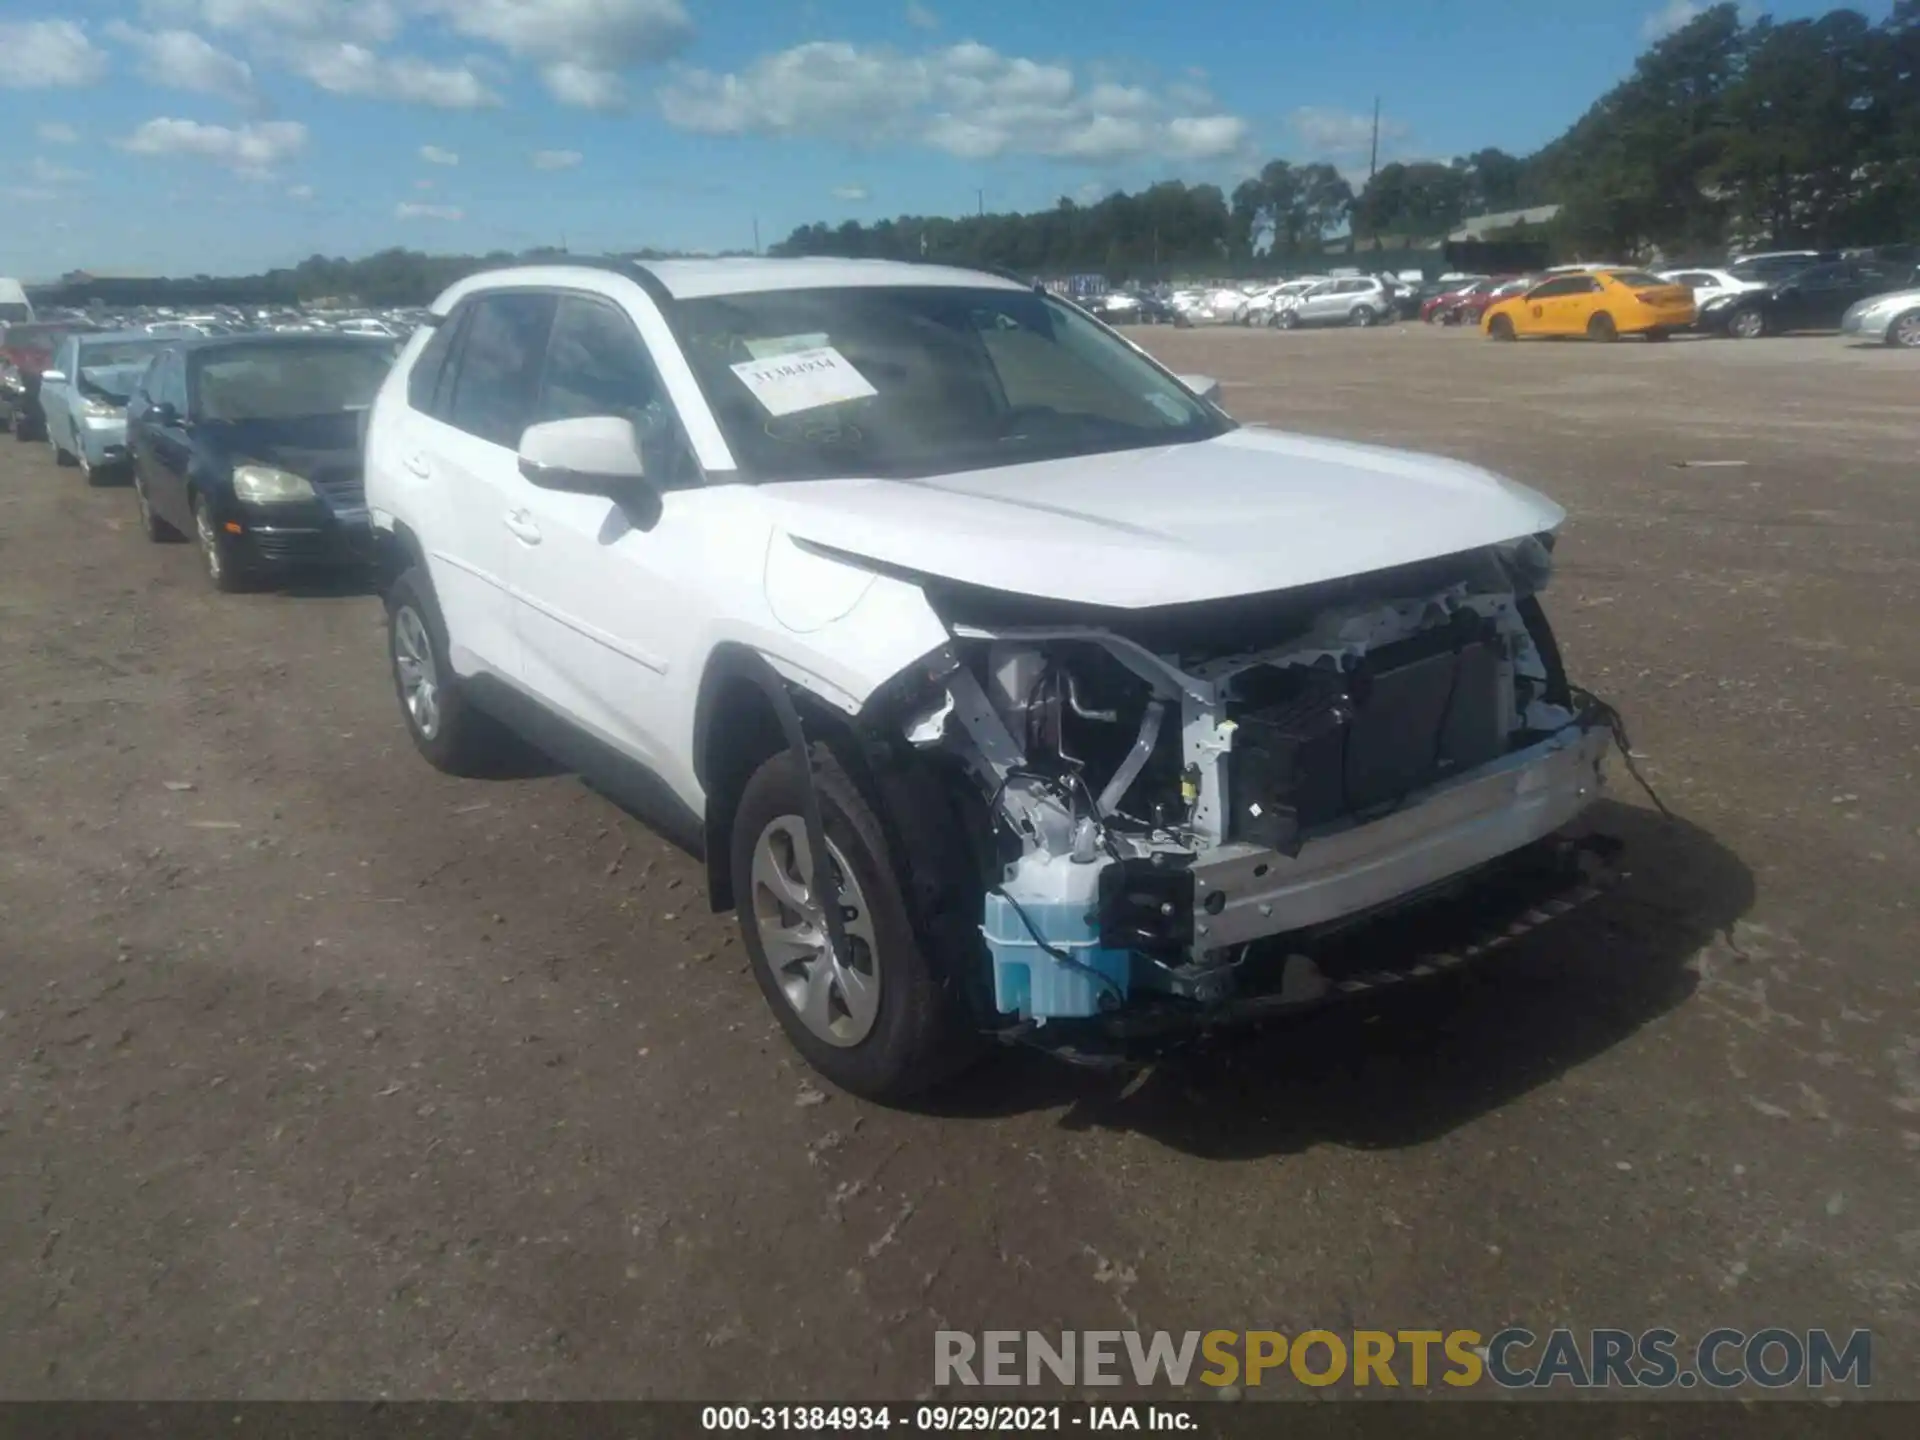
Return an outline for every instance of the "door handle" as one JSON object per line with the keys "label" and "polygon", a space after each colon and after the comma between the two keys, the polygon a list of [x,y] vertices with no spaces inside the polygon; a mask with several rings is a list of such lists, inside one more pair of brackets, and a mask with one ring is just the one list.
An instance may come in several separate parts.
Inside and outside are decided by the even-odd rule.
{"label": "door handle", "polygon": [[506,528],[518,539],[527,545],[538,545],[542,537],[541,531],[525,510],[508,511],[503,518]]}
{"label": "door handle", "polygon": [[431,471],[425,456],[418,454],[410,454],[403,459],[403,466],[409,473],[422,478],[427,477]]}

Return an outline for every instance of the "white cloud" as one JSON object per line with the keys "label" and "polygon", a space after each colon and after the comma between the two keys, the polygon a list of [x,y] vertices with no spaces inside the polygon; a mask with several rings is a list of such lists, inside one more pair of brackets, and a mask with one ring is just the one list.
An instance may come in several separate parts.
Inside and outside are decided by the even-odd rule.
{"label": "white cloud", "polygon": [[1108,83],[1083,84],[1070,68],[1002,54],[972,41],[918,56],[838,41],[809,43],[757,59],[742,72],[722,74],[696,69],[681,72],[659,92],[662,113],[677,128],[704,133],[816,136],[859,142],[925,144],[964,159],[980,160],[1017,152],[1088,163],[1155,157],[1201,160],[1222,157],[1240,148],[1248,133],[1244,120],[1219,112],[1210,97],[1187,90],[1184,108],[1156,90]]}
{"label": "white cloud", "polygon": [[76,183],[88,178],[87,172],[56,164],[36,155],[29,165],[29,172],[34,181],[43,186],[55,186]]}
{"label": "white cloud", "polygon": [[1683,28],[1702,13],[1706,7],[1691,0],[1669,0],[1661,9],[1646,16],[1641,27],[1641,35],[1644,40],[1657,41]]}
{"label": "white cloud", "polygon": [[0,88],[38,89],[89,85],[101,79],[109,69],[106,53],[94,46],[81,25],[65,20],[39,20],[24,22],[0,22]]}
{"label": "white cloud", "polygon": [[419,158],[427,163],[444,166],[458,166],[460,158],[457,153],[432,144],[423,144],[418,151]]}
{"label": "white cloud", "polygon": [[615,71],[569,61],[556,61],[541,67],[541,76],[550,94],[562,104],[589,110],[612,111],[621,109],[628,103],[625,80]]}
{"label": "white cloud", "polygon": [[219,31],[257,36],[323,36],[376,44],[393,38],[403,26],[402,0],[141,0],[141,9],[157,20],[196,25]]}
{"label": "white cloud", "polygon": [[248,176],[263,177],[277,164],[305,149],[307,128],[296,121],[266,121],[229,127],[173,118],[156,118],[146,122],[119,143],[131,153],[161,156],[186,155],[201,158]]}
{"label": "white cloud", "polygon": [[570,150],[541,150],[533,153],[531,163],[535,169],[551,171],[576,168],[582,163],[583,157],[581,152]]}
{"label": "white cloud", "polygon": [[446,109],[472,109],[498,105],[501,99],[467,66],[443,66],[415,58],[383,56],[363,46],[348,41],[322,41],[291,48],[286,57],[291,68],[322,89],[335,94],[392,99]]}
{"label": "white cloud", "polygon": [[452,29],[471,38],[488,41],[517,56],[547,61],[568,61],[593,68],[615,70],[664,59],[679,51],[692,36],[693,26],[680,0],[415,0],[424,8],[441,14]]}
{"label": "white cloud", "polygon": [[315,193],[313,185],[301,184],[288,187],[286,193],[289,198],[299,201],[311,200]]}
{"label": "white cloud", "polygon": [[870,192],[865,186],[857,184],[847,184],[832,188],[831,196],[838,200],[849,202],[864,202],[870,198]]}
{"label": "white cloud", "polygon": [[156,85],[237,100],[249,98],[254,90],[252,68],[244,61],[215,47],[193,32],[176,29],[148,32],[115,20],[106,27],[108,37],[136,51],[140,58],[139,70],[143,78]]}
{"label": "white cloud", "polygon": [[[1309,157],[1318,160],[1366,156],[1372,145],[1374,119],[1372,115],[1317,107],[1303,107],[1293,111],[1288,120],[1289,126]],[[1378,124],[1382,144],[1404,138],[1409,129],[1401,122],[1383,116]]]}
{"label": "white cloud", "polygon": [[908,0],[905,9],[905,17],[909,24],[917,28],[931,30],[939,27],[941,22],[938,14],[919,0]]}
{"label": "white cloud", "polygon": [[36,126],[36,135],[42,142],[52,144],[77,144],[81,138],[78,131],[70,125],[60,122],[42,122]]}
{"label": "white cloud", "polygon": [[459,221],[464,219],[464,211],[455,207],[404,201],[397,204],[395,211],[396,218],[404,220],[422,219],[446,221]]}

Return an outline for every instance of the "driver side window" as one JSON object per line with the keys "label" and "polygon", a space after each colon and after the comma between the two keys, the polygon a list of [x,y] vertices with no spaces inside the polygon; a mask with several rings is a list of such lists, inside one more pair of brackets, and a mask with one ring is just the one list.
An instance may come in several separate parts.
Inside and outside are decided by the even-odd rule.
{"label": "driver side window", "polygon": [[668,487],[699,482],[699,471],[681,435],[668,399],[639,334],[626,314],[605,299],[565,294],[559,298],[541,382],[529,423],[595,416],[616,416],[632,422],[645,469],[656,485]]}

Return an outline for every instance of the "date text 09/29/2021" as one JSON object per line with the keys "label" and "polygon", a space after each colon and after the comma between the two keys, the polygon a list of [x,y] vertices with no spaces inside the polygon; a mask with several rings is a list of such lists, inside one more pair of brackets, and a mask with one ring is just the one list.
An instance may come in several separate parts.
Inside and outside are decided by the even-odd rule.
{"label": "date text 09/29/2021", "polygon": [[1051,1405],[939,1404],[918,1403],[893,1405],[723,1405],[702,1407],[701,1430],[712,1432],[786,1431],[791,1432],[887,1432],[897,1427],[909,1433],[959,1433],[1056,1432],[1078,1430],[1150,1431],[1164,1433],[1192,1432],[1200,1427],[1195,1407],[1144,1403]]}

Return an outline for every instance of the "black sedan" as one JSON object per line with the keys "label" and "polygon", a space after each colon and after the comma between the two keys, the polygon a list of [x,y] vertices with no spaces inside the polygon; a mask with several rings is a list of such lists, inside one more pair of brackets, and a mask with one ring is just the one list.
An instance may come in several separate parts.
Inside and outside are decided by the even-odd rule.
{"label": "black sedan", "polygon": [[183,343],[155,358],[129,405],[128,444],[142,523],[150,539],[195,538],[212,585],[223,591],[243,589],[295,567],[357,565],[370,558],[371,537],[361,470],[362,420],[396,353],[392,341],[301,334],[223,337]]}
{"label": "black sedan", "polygon": [[1697,317],[1696,328],[1741,339],[1806,330],[1837,330],[1846,312],[1860,300],[1907,287],[1914,280],[1911,268],[1868,261],[1845,260],[1809,265],[1764,289],[1726,294],[1707,301]]}

